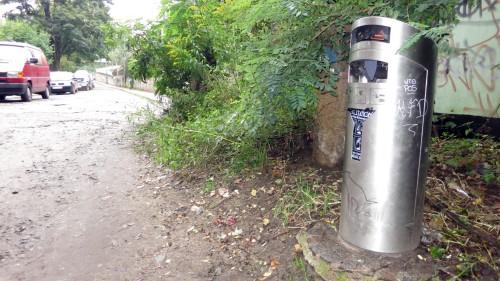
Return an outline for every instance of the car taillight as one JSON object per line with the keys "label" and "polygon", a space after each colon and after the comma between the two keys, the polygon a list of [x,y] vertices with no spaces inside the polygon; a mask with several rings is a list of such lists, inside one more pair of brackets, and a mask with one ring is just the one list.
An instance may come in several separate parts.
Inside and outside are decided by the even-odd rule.
{"label": "car taillight", "polygon": [[8,73],[7,71],[7,77],[14,78],[22,78],[24,77],[24,73],[22,72],[13,71],[9,71]]}

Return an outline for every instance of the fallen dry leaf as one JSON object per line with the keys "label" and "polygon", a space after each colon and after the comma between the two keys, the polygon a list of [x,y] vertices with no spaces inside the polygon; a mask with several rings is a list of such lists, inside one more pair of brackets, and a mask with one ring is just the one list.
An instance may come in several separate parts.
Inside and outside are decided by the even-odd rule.
{"label": "fallen dry leaf", "polygon": [[263,277],[257,279],[260,281],[266,280],[266,279],[272,275],[272,268],[269,268],[269,270],[263,274]]}
{"label": "fallen dry leaf", "polygon": [[266,277],[268,277],[272,275],[272,268],[268,268],[270,269],[266,272],[265,272],[263,276]]}
{"label": "fallen dry leaf", "polygon": [[231,226],[237,223],[237,218],[234,217],[230,219],[227,223],[227,225]]}
{"label": "fallen dry leaf", "polygon": [[278,260],[272,260],[271,263],[271,267],[274,267],[281,264]]}
{"label": "fallen dry leaf", "polygon": [[295,244],[294,249],[295,252],[298,253],[302,253],[303,251],[303,250],[300,244]]}
{"label": "fallen dry leaf", "polygon": [[480,197],[476,199],[473,203],[475,205],[482,205],[483,203],[483,199]]}
{"label": "fallen dry leaf", "polygon": [[219,188],[218,191],[219,195],[220,195],[225,198],[229,197],[229,194],[228,189],[224,188]]}

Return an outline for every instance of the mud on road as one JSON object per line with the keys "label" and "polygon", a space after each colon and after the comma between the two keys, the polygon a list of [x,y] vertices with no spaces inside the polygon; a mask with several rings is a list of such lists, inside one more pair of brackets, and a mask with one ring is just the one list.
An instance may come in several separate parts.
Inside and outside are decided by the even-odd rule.
{"label": "mud on road", "polygon": [[[24,103],[10,97],[0,105],[0,281],[21,280],[244,280],[304,280],[303,272],[294,272],[282,259],[293,261],[294,233],[282,233],[279,226],[263,230],[262,219],[272,211],[261,204],[243,205],[250,193],[239,194],[237,189],[229,190],[230,194],[203,194],[183,177],[153,163],[145,156],[135,152],[134,129],[127,120],[128,115],[146,106],[151,106],[151,101],[118,89],[99,85],[93,91],[81,91],[75,95],[52,95],[49,100],[43,100],[37,95],[31,103]],[[244,189],[245,180],[237,179],[237,188]],[[199,175],[195,179],[204,182]]]}

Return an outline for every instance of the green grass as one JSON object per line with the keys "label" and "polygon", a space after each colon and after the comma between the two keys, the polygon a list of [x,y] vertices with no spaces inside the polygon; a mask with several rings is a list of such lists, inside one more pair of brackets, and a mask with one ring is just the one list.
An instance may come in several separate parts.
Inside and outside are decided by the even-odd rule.
{"label": "green grass", "polygon": [[306,175],[300,173],[295,179],[292,185],[283,185],[283,194],[279,200],[275,208],[274,213],[275,218],[279,218],[283,226],[289,225],[291,217],[297,220],[296,223],[303,223],[315,220],[325,215],[330,216],[337,211],[334,207],[340,203],[340,197],[338,193],[338,188],[334,185],[321,184],[318,180],[315,174]]}
{"label": "green grass", "polygon": [[174,120],[172,116],[155,116],[151,110],[143,110],[129,117],[130,122],[135,125],[138,131],[137,135],[142,141],[141,151],[149,154],[157,163],[166,165],[175,170],[187,168],[216,171],[225,171],[237,173],[247,169],[261,169],[267,161],[267,146],[243,132],[240,128],[234,129],[224,127],[227,121],[223,113],[213,113],[208,117],[194,117],[181,123]]}
{"label": "green grass", "polygon": [[432,147],[430,157],[431,163],[443,163],[464,174],[471,177],[477,177],[487,182],[495,182],[500,183],[500,171],[498,167],[500,167],[500,143],[496,142],[492,137],[484,135],[480,135],[474,138],[458,138],[452,135],[447,135],[440,139],[434,138],[432,141]]}
{"label": "green grass", "polygon": [[[302,273],[303,275],[303,281],[309,281],[309,280],[307,272],[306,265],[303,258],[298,256],[295,259],[293,264],[295,269]],[[292,280],[291,277],[288,279]]]}
{"label": "green grass", "polygon": [[214,177],[211,177],[206,180],[204,188],[203,187],[202,191],[204,194],[210,194],[214,189],[215,191],[215,186]]}

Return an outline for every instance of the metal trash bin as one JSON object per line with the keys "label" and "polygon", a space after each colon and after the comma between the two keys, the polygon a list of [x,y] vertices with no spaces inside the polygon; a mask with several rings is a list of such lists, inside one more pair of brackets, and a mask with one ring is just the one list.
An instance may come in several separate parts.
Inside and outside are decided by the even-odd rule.
{"label": "metal trash bin", "polygon": [[422,38],[407,50],[398,52],[405,41],[418,31],[414,27],[396,20],[380,17],[366,17],[355,21],[352,26],[351,49],[349,60],[348,91],[349,97],[346,128],[344,170],[342,189],[342,202],[339,233],[341,239],[349,244],[362,249],[384,253],[401,253],[415,249],[419,244],[422,231],[422,219],[432,117],[437,56],[437,47],[430,39]]}

